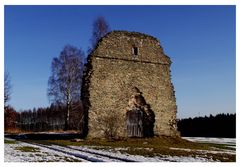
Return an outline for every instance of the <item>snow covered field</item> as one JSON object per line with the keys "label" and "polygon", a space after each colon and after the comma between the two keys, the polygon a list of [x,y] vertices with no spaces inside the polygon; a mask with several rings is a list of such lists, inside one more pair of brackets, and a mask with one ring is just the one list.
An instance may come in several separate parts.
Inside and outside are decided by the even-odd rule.
{"label": "snow covered field", "polygon": [[[210,162],[215,161],[211,158],[207,157],[195,156],[196,157],[188,156],[178,156],[160,155],[152,157],[146,157],[139,155],[132,155],[125,153],[121,153],[120,151],[128,148],[117,148],[101,149],[97,149],[97,147],[83,146],[73,146],[65,147],[57,145],[51,145],[31,144],[10,139],[5,139],[5,140],[14,142],[11,144],[4,143],[4,161],[7,162],[62,162],[66,161],[79,162],[79,161],[84,162],[119,162],[123,161],[128,162],[167,162],[165,161],[172,162]],[[199,138],[183,138],[189,140],[196,142],[208,142],[215,143],[228,144],[232,146],[236,145],[235,143],[235,139]],[[199,153],[203,154],[210,153],[215,154],[222,153],[235,155],[235,150],[219,150],[213,151],[201,150],[197,150]],[[34,148],[35,151],[23,151],[18,149],[25,147]],[[173,150],[192,151],[190,149],[169,148]]]}
{"label": "snow covered field", "polygon": [[233,147],[231,148],[236,148],[236,139],[234,138],[215,138],[199,137],[181,137],[184,139],[195,142],[203,143],[207,143],[222,144],[227,145]]}

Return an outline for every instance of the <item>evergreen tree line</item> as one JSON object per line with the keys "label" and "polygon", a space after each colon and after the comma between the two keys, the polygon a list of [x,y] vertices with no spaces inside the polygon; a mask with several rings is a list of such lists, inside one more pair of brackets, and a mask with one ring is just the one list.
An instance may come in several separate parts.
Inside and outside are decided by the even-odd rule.
{"label": "evergreen tree line", "polygon": [[[64,116],[66,111],[66,107],[65,106],[55,105],[52,104],[50,107],[33,109],[31,110],[26,110],[19,112],[17,112],[11,107],[10,106],[5,109],[4,119],[5,127],[4,125],[5,132],[15,132],[13,131],[22,132],[34,132],[55,131],[63,131],[65,126],[65,120]],[[67,130],[73,130],[78,132],[82,132],[83,124],[84,124],[83,119],[83,112],[82,105],[80,102],[74,104],[70,114],[69,129]]]}
{"label": "evergreen tree line", "polygon": [[197,117],[193,118],[181,119],[178,122],[178,130],[180,131],[181,135],[181,136],[190,137],[218,137],[235,138],[236,136],[236,114],[218,114],[215,116],[211,116],[213,115],[202,117]]}

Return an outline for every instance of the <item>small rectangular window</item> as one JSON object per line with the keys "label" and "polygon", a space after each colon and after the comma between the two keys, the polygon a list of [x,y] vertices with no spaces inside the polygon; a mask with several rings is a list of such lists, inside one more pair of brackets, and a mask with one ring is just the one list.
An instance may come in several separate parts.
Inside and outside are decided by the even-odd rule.
{"label": "small rectangular window", "polygon": [[133,55],[138,55],[138,48],[137,47],[133,47]]}

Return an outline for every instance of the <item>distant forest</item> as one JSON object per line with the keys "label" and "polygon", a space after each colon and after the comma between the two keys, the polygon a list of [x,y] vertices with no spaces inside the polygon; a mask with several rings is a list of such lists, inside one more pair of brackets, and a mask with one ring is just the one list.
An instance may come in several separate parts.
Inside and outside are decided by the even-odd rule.
{"label": "distant forest", "polygon": [[[66,106],[62,106],[54,105],[52,104],[50,107],[33,109],[34,110],[25,110],[20,112],[16,112],[13,108],[9,106],[5,108],[4,115],[4,128],[5,132],[11,133],[16,132],[34,132],[55,131],[64,131],[65,123],[65,119],[64,114],[66,110]],[[82,104],[80,103],[76,103],[72,105],[72,109],[70,113],[69,129],[67,130],[73,130],[78,132],[82,132],[83,131],[82,126],[83,128],[83,113]]]}
{"label": "distant forest", "polygon": [[215,116],[210,115],[210,116],[182,119],[178,121],[178,130],[180,131],[181,135],[181,136],[190,137],[218,137],[235,138],[236,136],[236,114],[219,114]]}

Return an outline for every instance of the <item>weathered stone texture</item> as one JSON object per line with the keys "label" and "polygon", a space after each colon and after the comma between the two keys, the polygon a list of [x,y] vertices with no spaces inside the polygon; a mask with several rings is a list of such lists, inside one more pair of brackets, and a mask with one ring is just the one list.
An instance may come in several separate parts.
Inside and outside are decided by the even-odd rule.
{"label": "weathered stone texture", "polygon": [[[176,113],[177,109],[174,89],[171,82],[170,69],[171,62],[169,57],[164,54],[159,42],[156,38],[140,33],[121,31],[113,31],[102,38],[97,47],[89,57],[86,71],[84,77],[82,94],[84,106],[88,113],[89,137],[104,137],[104,132],[99,124],[98,119],[110,112],[116,112],[119,119],[120,125],[118,129],[118,136],[126,136],[126,109],[128,106],[129,99],[131,99],[133,87],[137,87],[141,92],[146,101],[150,106],[155,115],[154,131],[154,135],[162,135],[173,136],[178,135],[176,128]],[[138,55],[133,55],[133,47],[138,47]]]}

